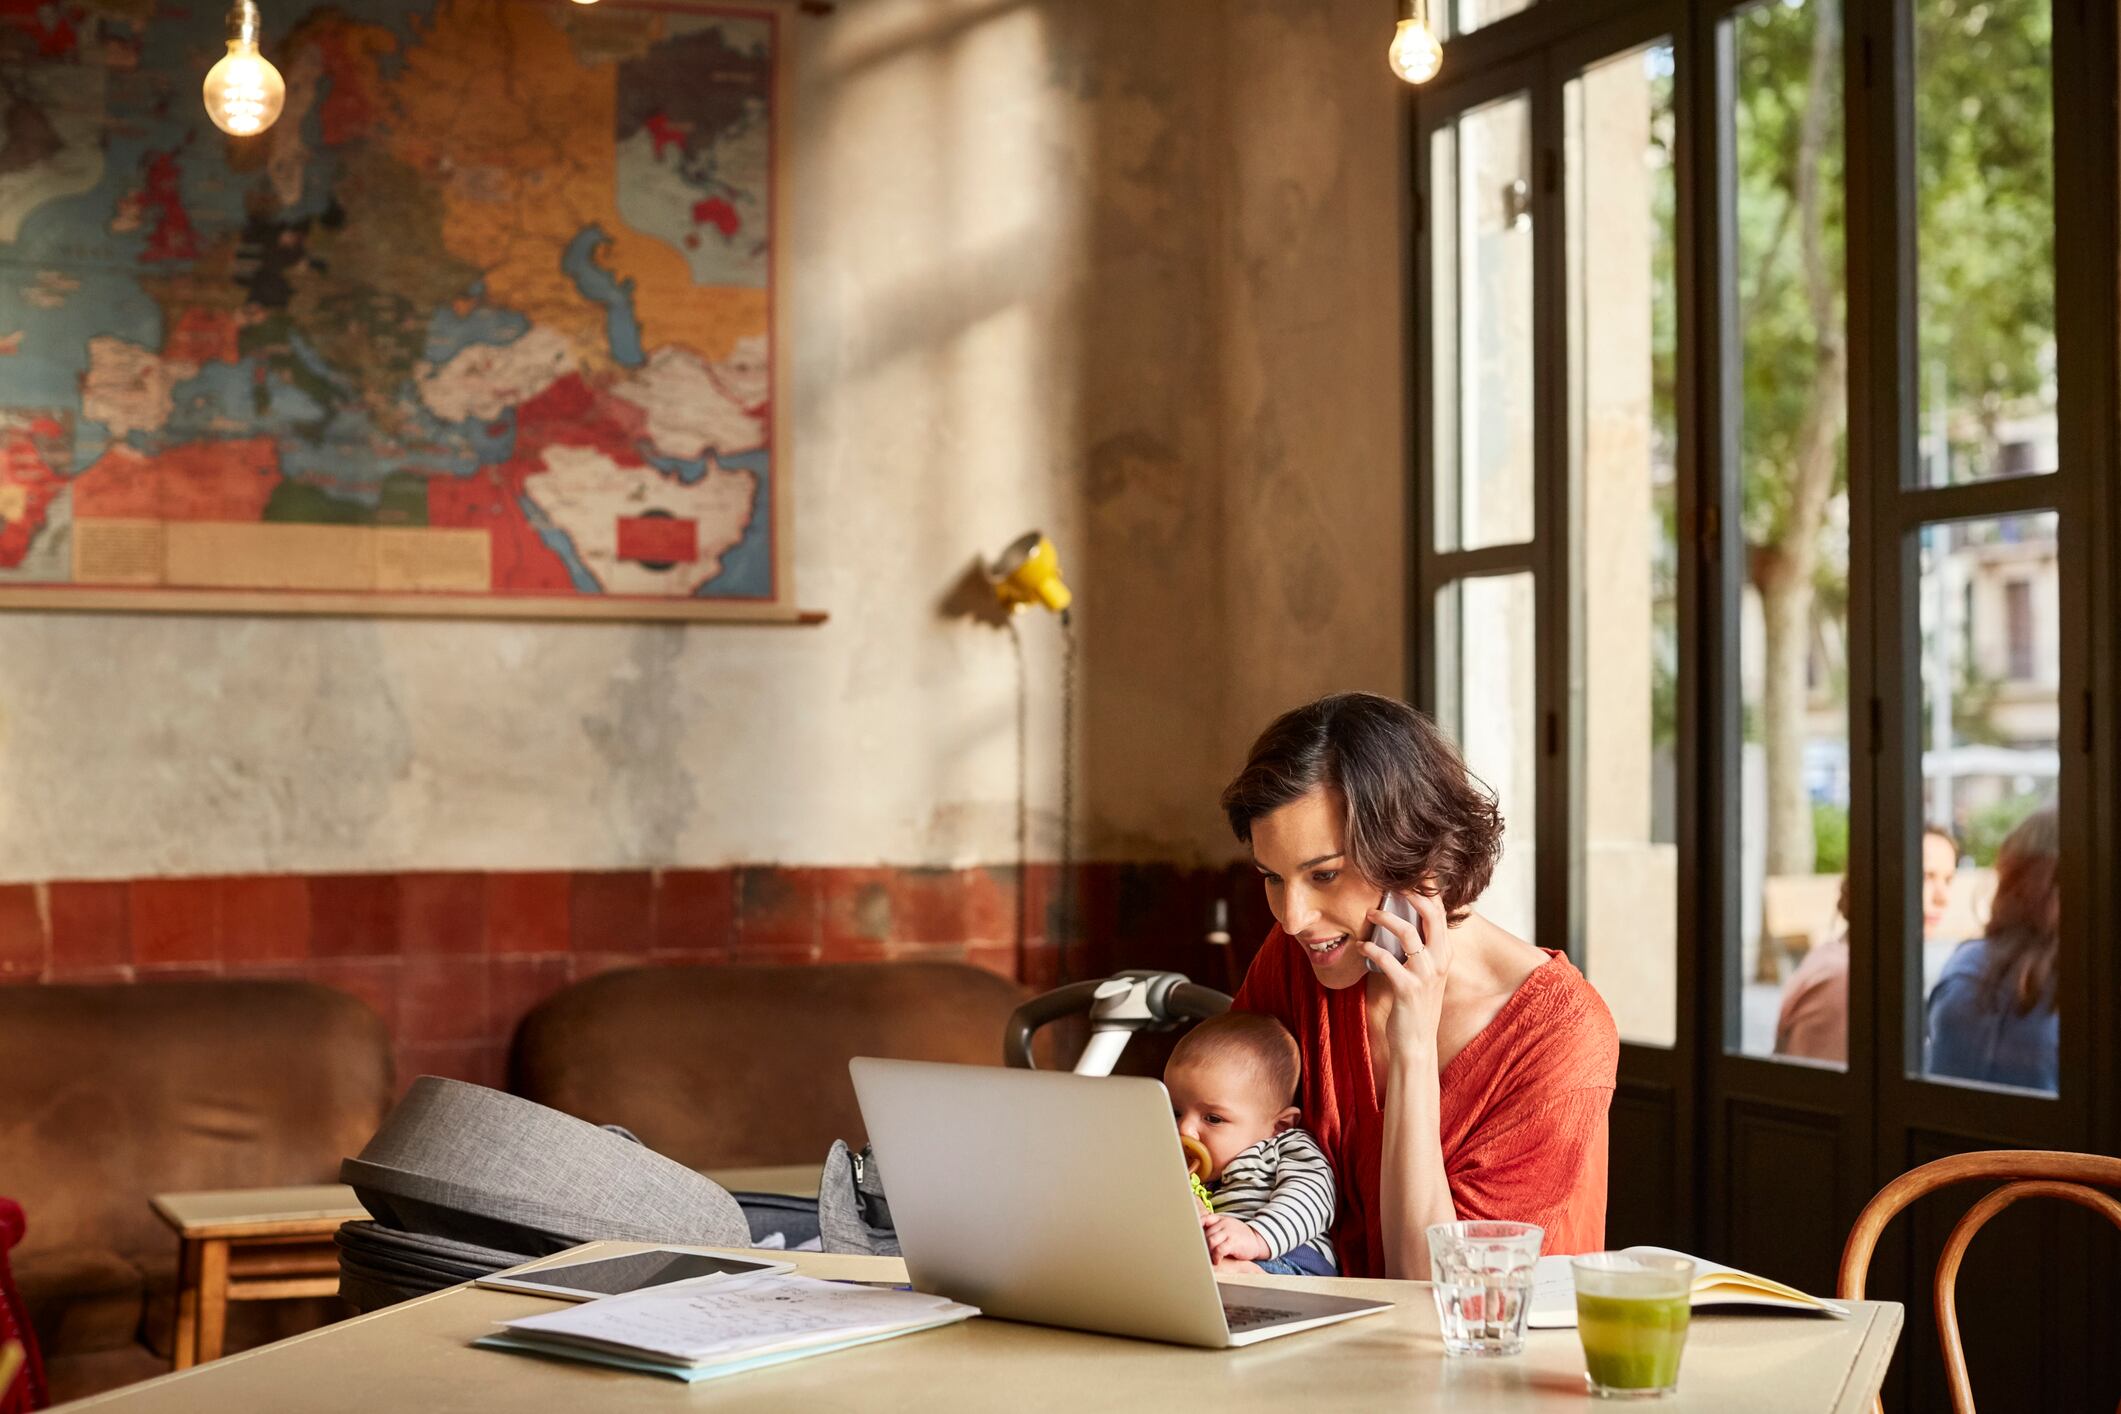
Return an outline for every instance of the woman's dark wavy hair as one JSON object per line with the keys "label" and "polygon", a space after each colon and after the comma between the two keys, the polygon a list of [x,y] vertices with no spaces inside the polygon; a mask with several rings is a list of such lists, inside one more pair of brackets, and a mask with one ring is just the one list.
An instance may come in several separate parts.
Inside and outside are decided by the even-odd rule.
{"label": "woman's dark wavy hair", "polygon": [[1365,878],[1392,892],[1411,893],[1430,878],[1452,924],[1459,923],[1488,885],[1502,850],[1503,822],[1493,795],[1468,771],[1454,743],[1430,717],[1397,700],[1369,693],[1349,692],[1328,696],[1279,716],[1254,743],[1245,766],[1223,791],[1220,802],[1239,841],[1250,844],[1253,822],[1323,786],[1337,791],[1345,807],[1344,846],[1348,862]]}
{"label": "woman's dark wavy hair", "polygon": [[1984,1006],[2024,1017],[2037,1008],[2055,1004],[2055,977],[2059,940],[2058,871],[2060,838],[2057,811],[2051,806],[2034,811],[2009,833],[2000,847],[1996,865],[1996,888],[1987,931],[1988,957],[1979,992]]}

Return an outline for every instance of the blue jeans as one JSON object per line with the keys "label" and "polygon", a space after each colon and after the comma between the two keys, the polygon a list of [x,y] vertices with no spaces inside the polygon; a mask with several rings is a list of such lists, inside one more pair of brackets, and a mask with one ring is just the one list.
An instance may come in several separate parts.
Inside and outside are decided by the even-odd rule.
{"label": "blue jeans", "polygon": [[1257,1263],[1262,1272],[1273,1274],[1332,1277],[1338,1275],[1335,1264],[1315,1247],[1308,1244],[1293,1249],[1279,1258],[1268,1259]]}

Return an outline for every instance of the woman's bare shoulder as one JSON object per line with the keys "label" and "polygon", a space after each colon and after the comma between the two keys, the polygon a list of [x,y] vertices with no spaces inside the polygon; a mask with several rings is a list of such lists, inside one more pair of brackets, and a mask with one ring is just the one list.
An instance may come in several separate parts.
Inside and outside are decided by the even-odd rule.
{"label": "woman's bare shoulder", "polygon": [[[1573,989],[1548,985],[1558,974],[1541,974],[1541,968],[1558,965],[1564,973],[1573,973],[1565,958],[1556,957],[1475,915],[1452,970],[1451,987],[1456,999],[1447,994],[1445,1014],[1439,1036],[1439,1058],[1446,1066],[1463,1051],[1486,1052],[1505,1039],[1499,1032],[1516,1030],[1511,1025],[1490,1030],[1506,1012],[1521,1017],[1529,1001],[1534,1011],[1545,1011],[1549,1002]],[[1531,992],[1524,989],[1537,975],[1542,981]],[[1545,1037],[1542,1044],[1551,1044],[1555,1037]]]}

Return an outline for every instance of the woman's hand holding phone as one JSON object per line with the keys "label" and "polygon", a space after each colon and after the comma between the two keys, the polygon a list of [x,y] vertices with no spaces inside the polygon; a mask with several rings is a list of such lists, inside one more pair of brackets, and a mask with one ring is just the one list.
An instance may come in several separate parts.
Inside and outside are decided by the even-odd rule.
{"label": "woman's hand holding phone", "polygon": [[1383,978],[1393,1002],[1386,1032],[1397,1064],[1423,1057],[1435,1058],[1442,1003],[1455,948],[1441,903],[1432,895],[1417,893],[1408,895],[1386,895],[1384,908],[1370,910],[1371,937],[1360,945],[1368,967]]}
{"label": "woman's hand holding phone", "polygon": [[[1379,921],[1379,910],[1372,910],[1369,916],[1372,924],[1366,939],[1383,947],[1402,963],[1406,961],[1408,953],[1399,936]],[[1406,895],[1390,892],[1383,895],[1380,909],[1383,914],[1418,925],[1417,916]],[[1366,967],[1371,973],[1379,970],[1377,963],[1366,959]]]}

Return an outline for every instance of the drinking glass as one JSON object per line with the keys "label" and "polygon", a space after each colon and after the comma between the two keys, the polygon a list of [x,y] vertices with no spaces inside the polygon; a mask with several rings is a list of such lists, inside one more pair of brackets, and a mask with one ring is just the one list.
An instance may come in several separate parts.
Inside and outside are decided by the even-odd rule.
{"label": "drinking glass", "polygon": [[1430,1226],[1426,1231],[1431,1258],[1431,1278],[1445,1350],[1452,1355],[1512,1355],[1522,1352],[1534,1269],[1543,1238],[1543,1229],[1533,1224],[1499,1221],[1460,1221]]}
{"label": "drinking glass", "polygon": [[1610,1252],[1580,1256],[1571,1261],[1579,1330],[1585,1356],[1587,1387],[1600,1398],[1655,1398],[1674,1392],[1690,1317],[1694,1262],[1682,1256],[1642,1253]]}

